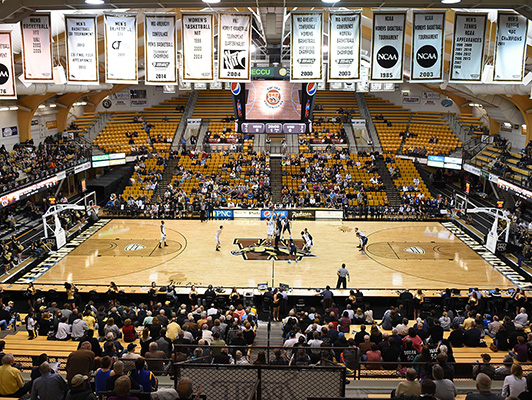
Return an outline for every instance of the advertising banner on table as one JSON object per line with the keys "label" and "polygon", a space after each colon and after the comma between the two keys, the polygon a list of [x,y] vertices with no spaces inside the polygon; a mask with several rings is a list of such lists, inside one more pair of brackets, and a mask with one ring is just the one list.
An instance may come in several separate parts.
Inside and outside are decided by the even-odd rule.
{"label": "advertising banner on table", "polygon": [[48,82],[53,81],[53,63],[52,48],[51,17],[49,12],[44,14],[32,14],[22,19],[21,24],[24,80],[30,82]]}
{"label": "advertising banner on table", "polygon": [[218,19],[218,51],[219,55],[218,70],[218,81],[237,82],[249,82],[251,79],[251,35],[252,25],[251,14],[237,13],[220,13]]}
{"label": "advertising banner on table", "polygon": [[360,78],[360,59],[361,37],[361,14],[358,12],[330,12],[329,17],[329,62],[328,81],[333,81],[356,80]]}
{"label": "advertising banner on table", "polygon": [[411,72],[410,81],[439,82],[443,81],[444,50],[445,30],[445,11],[437,12],[418,12],[414,11],[413,16],[412,50],[411,63]]}
{"label": "advertising banner on table", "polygon": [[230,219],[230,220],[234,219],[234,214],[232,209],[220,209],[216,210],[213,210],[213,215],[211,216],[215,219]]}
{"label": "advertising banner on table", "polygon": [[468,83],[477,82],[481,83],[482,70],[484,63],[484,48],[486,32],[487,18],[487,14],[477,13],[455,13],[453,49],[452,51],[450,81]]}
{"label": "advertising banner on table", "polygon": [[145,21],[144,25],[145,29],[144,35],[145,47],[144,51],[145,55],[145,66],[146,70],[145,77],[145,85],[177,85],[177,65],[176,30],[177,18],[176,14],[168,13],[159,13],[157,14],[145,14]]}
{"label": "advertising banner on table", "polygon": [[374,12],[372,42],[371,75],[371,81],[382,81],[403,82],[403,76],[404,44],[405,35],[406,13],[378,12]]}
{"label": "advertising banner on table", "polygon": [[137,19],[137,14],[127,13],[105,13],[104,16],[105,47],[106,51],[105,56],[106,83],[129,84],[138,84],[138,52]]}
{"label": "advertising banner on table", "polygon": [[0,32],[0,99],[6,100],[17,99],[15,77],[14,73],[13,52],[11,33],[10,31]]}
{"label": "advertising banner on table", "polygon": [[99,84],[98,53],[97,23],[96,16],[88,15],[65,15],[66,46],[67,78],[69,82],[89,84]]}
{"label": "advertising banner on table", "polygon": [[282,217],[283,219],[284,217],[288,218],[289,216],[289,211],[287,210],[274,210],[262,209],[261,212],[260,216],[261,220],[263,220],[270,219],[274,214],[276,218]]}
{"label": "advertising banner on table", "polygon": [[182,72],[180,81],[185,82],[192,82],[196,81],[211,82],[214,80],[214,57],[213,53],[214,47],[213,35],[214,27],[214,14],[202,13],[181,13],[182,25]]}
{"label": "advertising banner on table", "polygon": [[323,12],[319,11],[317,12],[291,12],[291,19],[291,81],[308,82],[323,81],[324,77],[323,66]]}
{"label": "advertising banner on table", "polygon": [[521,82],[523,79],[526,54],[528,23],[528,19],[521,15],[515,13],[498,11],[496,48],[494,66],[494,75],[493,80],[500,82]]}

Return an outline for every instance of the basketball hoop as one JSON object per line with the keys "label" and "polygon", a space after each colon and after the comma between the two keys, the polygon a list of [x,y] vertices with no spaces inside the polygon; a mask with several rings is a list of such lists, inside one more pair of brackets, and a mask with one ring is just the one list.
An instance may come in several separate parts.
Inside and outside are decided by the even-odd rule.
{"label": "basketball hoop", "polygon": [[92,205],[94,206],[90,206],[88,212],[89,216],[91,214],[99,215],[101,211],[101,207],[97,205]]}

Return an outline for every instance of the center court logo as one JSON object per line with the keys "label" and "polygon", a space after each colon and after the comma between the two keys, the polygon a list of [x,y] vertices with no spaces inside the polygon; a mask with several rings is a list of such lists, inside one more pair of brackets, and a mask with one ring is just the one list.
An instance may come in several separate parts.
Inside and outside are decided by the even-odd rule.
{"label": "center court logo", "polygon": [[271,86],[266,89],[266,95],[264,101],[265,105],[269,108],[272,109],[276,109],[280,107],[284,102],[282,99],[281,95],[281,91],[280,87],[276,86]]}
{"label": "center court logo", "polygon": [[429,45],[425,45],[418,49],[416,56],[416,60],[418,64],[422,67],[427,68],[434,66],[438,59],[438,54],[436,50],[433,46]]}
{"label": "center court logo", "polygon": [[127,251],[132,251],[141,250],[147,248],[143,245],[134,243],[132,244],[128,244],[125,248],[124,250]]}
{"label": "center court logo", "polygon": [[[240,249],[231,251],[231,255],[240,256],[245,260],[261,260],[266,261],[270,260],[285,261],[289,261],[289,255],[288,240],[280,240],[278,250],[275,249],[273,245],[268,245],[266,239],[254,238],[235,238],[233,244],[238,246]],[[302,239],[293,239],[294,243],[297,249],[296,256],[297,261],[301,261],[305,257],[315,257],[311,254],[309,255],[303,251],[304,243]]]}
{"label": "center court logo", "polygon": [[388,69],[393,67],[397,64],[399,57],[397,50],[393,46],[387,45],[378,50],[377,55],[377,63],[383,68]]}
{"label": "center court logo", "polygon": [[423,248],[415,246],[411,246],[413,247],[408,247],[404,249],[405,252],[414,254],[418,254],[422,255],[425,254],[425,250]]}

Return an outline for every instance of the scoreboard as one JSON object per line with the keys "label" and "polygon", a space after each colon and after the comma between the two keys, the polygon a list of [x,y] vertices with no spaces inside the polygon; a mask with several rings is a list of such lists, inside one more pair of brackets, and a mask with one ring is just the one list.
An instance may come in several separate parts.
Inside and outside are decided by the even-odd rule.
{"label": "scoreboard", "polygon": [[280,133],[289,134],[302,134],[306,133],[306,123],[265,123],[244,122],[240,124],[242,133],[263,133],[282,134]]}

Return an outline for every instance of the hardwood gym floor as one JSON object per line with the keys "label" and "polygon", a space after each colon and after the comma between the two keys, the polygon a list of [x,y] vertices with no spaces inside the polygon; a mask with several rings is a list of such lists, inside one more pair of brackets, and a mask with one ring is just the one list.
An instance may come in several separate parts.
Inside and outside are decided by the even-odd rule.
{"label": "hardwood gym floor", "polygon": [[[336,284],[336,272],[341,263],[345,263],[351,275],[350,287],[391,289],[398,288],[422,289],[467,288],[475,286],[487,288],[507,288],[515,286],[438,222],[352,222],[330,221],[293,221],[292,231],[297,247],[302,248],[301,232],[306,226],[314,239],[312,254],[308,256],[298,251],[299,263],[288,264],[286,250],[281,246],[282,254],[277,255],[266,242],[266,222],[253,220],[215,221],[166,220],[169,247],[158,249],[160,233],[158,220],[127,220],[115,219],[82,244],[40,278],[35,284],[72,282],[87,285],[108,284],[111,280],[119,285],[148,286],[152,280],[162,285],[172,281],[179,285],[202,285],[255,287],[260,283],[272,283],[272,276],[276,286],[281,283],[298,288],[316,288]],[[361,255],[356,246],[355,225],[369,237],[367,255]],[[223,225],[221,252],[216,252],[214,235],[219,225]]]}

